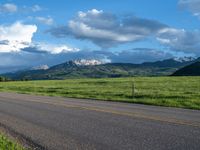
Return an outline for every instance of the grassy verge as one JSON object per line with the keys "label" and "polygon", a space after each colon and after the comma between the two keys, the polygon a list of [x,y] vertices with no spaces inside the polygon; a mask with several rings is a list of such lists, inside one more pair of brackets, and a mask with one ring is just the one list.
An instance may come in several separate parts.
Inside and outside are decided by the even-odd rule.
{"label": "grassy verge", "polygon": [[25,150],[23,147],[16,143],[10,140],[4,136],[0,134],[0,150]]}
{"label": "grassy verge", "polygon": [[[104,100],[126,102],[153,105],[165,106],[186,108],[195,109],[200,109],[200,77],[138,77],[134,78],[117,78],[95,79],[71,79],[65,80],[43,81],[36,81],[14,82],[4,82],[0,83],[0,91],[5,91],[22,93],[43,95],[56,96],[68,97],[79,98],[84,98]],[[132,80],[134,83],[135,89],[133,94],[132,89]]]}

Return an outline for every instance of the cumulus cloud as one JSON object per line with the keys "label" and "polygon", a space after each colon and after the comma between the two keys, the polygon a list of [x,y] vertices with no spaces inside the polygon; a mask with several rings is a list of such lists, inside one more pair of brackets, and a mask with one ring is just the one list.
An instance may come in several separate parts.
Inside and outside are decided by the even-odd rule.
{"label": "cumulus cloud", "polygon": [[57,37],[73,36],[74,37],[78,39],[85,40],[89,40],[101,47],[106,48],[114,46],[123,43],[133,42],[147,38],[149,36],[153,35],[160,30],[168,26],[157,21],[153,20],[146,19],[140,18],[133,16],[125,16],[121,17],[113,14],[104,12],[105,11],[93,9],[86,12],[78,12],[77,16],[73,19],[68,22],[67,26],[58,27],[53,29],[49,30],[50,33]]}
{"label": "cumulus cloud", "polygon": [[157,36],[157,40],[162,44],[167,46],[171,49],[173,50],[187,52],[187,53],[191,53],[200,54],[200,31],[198,30],[191,31],[187,31],[183,29],[167,28],[164,29],[159,31]]}
{"label": "cumulus cloud", "polygon": [[36,20],[40,22],[41,23],[48,25],[52,25],[54,22],[53,18],[49,17],[45,18],[46,17],[36,17]]}
{"label": "cumulus cloud", "polygon": [[179,0],[179,3],[178,3],[181,8],[187,9],[191,12],[192,12],[193,15],[199,17],[200,19],[200,0]]}
{"label": "cumulus cloud", "polygon": [[38,44],[33,44],[29,47],[27,47],[21,50],[24,51],[34,53],[44,53],[57,54],[64,53],[73,52],[77,52],[81,50],[78,48],[74,48],[69,46],[65,44],[54,44],[40,43],[36,43]]}
{"label": "cumulus cloud", "polygon": [[66,45],[60,45],[46,44],[42,44],[38,47],[44,51],[50,52],[52,54],[66,53],[71,52],[76,52],[80,50],[81,49],[75,48],[73,48]]}
{"label": "cumulus cloud", "polygon": [[41,11],[42,9],[42,7],[38,5],[33,5],[31,9],[32,9],[33,12]]}
{"label": "cumulus cloud", "polygon": [[26,25],[20,22],[16,22],[16,23],[9,25],[0,25],[0,42],[1,40],[0,48],[0,52],[5,52],[20,51],[20,49],[27,47],[31,44],[33,35],[37,30],[37,26],[35,25]]}
{"label": "cumulus cloud", "polygon": [[11,3],[7,3],[3,4],[0,4],[0,14],[5,13],[14,13],[18,12],[23,13],[33,12],[36,13],[36,12],[44,10],[42,7],[36,4],[36,5],[29,6],[25,6],[21,7],[16,5],[17,4]]}
{"label": "cumulus cloud", "polygon": [[7,4],[0,5],[0,13],[12,13],[17,12],[18,8],[15,4],[9,3],[5,3]]}
{"label": "cumulus cloud", "polygon": [[[180,51],[194,54],[198,56],[200,55],[200,31],[198,30],[188,31],[184,29],[180,29],[169,26],[154,20],[147,19],[141,18],[134,16],[128,15],[130,16],[119,16],[111,13],[107,13],[102,10],[93,9],[86,12],[81,12],[83,11],[78,12],[77,16],[68,22],[67,26],[62,26],[49,30],[48,32],[57,37],[64,37],[71,36],[77,39],[82,40],[87,40],[91,41],[102,48],[108,48],[113,47],[119,44],[141,41],[152,38],[157,40],[160,44],[166,46],[171,50],[176,51]],[[200,5],[196,4],[200,1],[198,0],[181,0],[179,5],[192,5],[189,7],[197,7],[193,10],[198,11]]]}

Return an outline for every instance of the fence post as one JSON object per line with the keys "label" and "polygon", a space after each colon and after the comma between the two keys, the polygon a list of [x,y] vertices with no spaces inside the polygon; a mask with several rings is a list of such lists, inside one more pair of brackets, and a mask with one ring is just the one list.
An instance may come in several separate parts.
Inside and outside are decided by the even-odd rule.
{"label": "fence post", "polygon": [[134,98],[135,92],[135,85],[133,79],[131,83],[132,83],[132,98]]}

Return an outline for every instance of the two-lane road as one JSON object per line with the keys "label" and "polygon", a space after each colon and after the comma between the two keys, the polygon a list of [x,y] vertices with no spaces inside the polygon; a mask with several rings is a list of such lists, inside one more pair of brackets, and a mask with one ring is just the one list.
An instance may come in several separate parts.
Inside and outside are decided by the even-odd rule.
{"label": "two-lane road", "polygon": [[26,95],[22,94],[0,93],[0,126],[15,134],[31,143],[39,149],[60,150],[96,150],[162,150],[200,150],[200,111],[170,108],[121,103],[98,101],[51,97]]}

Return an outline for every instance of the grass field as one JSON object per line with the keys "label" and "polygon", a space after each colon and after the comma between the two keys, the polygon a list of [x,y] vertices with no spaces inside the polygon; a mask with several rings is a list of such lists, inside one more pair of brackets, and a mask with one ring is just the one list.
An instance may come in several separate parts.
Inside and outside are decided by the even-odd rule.
{"label": "grass field", "polygon": [[[4,82],[0,83],[0,91],[5,91],[21,93],[35,94],[42,95],[57,96],[79,98],[86,98],[103,100],[116,101],[135,103],[164,106],[177,107],[195,109],[200,109],[200,77],[137,77],[135,78],[123,78],[89,79],[77,79],[46,81],[40,81],[8,82]],[[133,94],[132,90],[132,81],[134,81],[135,90]]]}
{"label": "grass field", "polygon": [[4,136],[0,134],[0,150],[25,150],[23,147],[18,144],[17,144],[14,142],[10,140]]}

